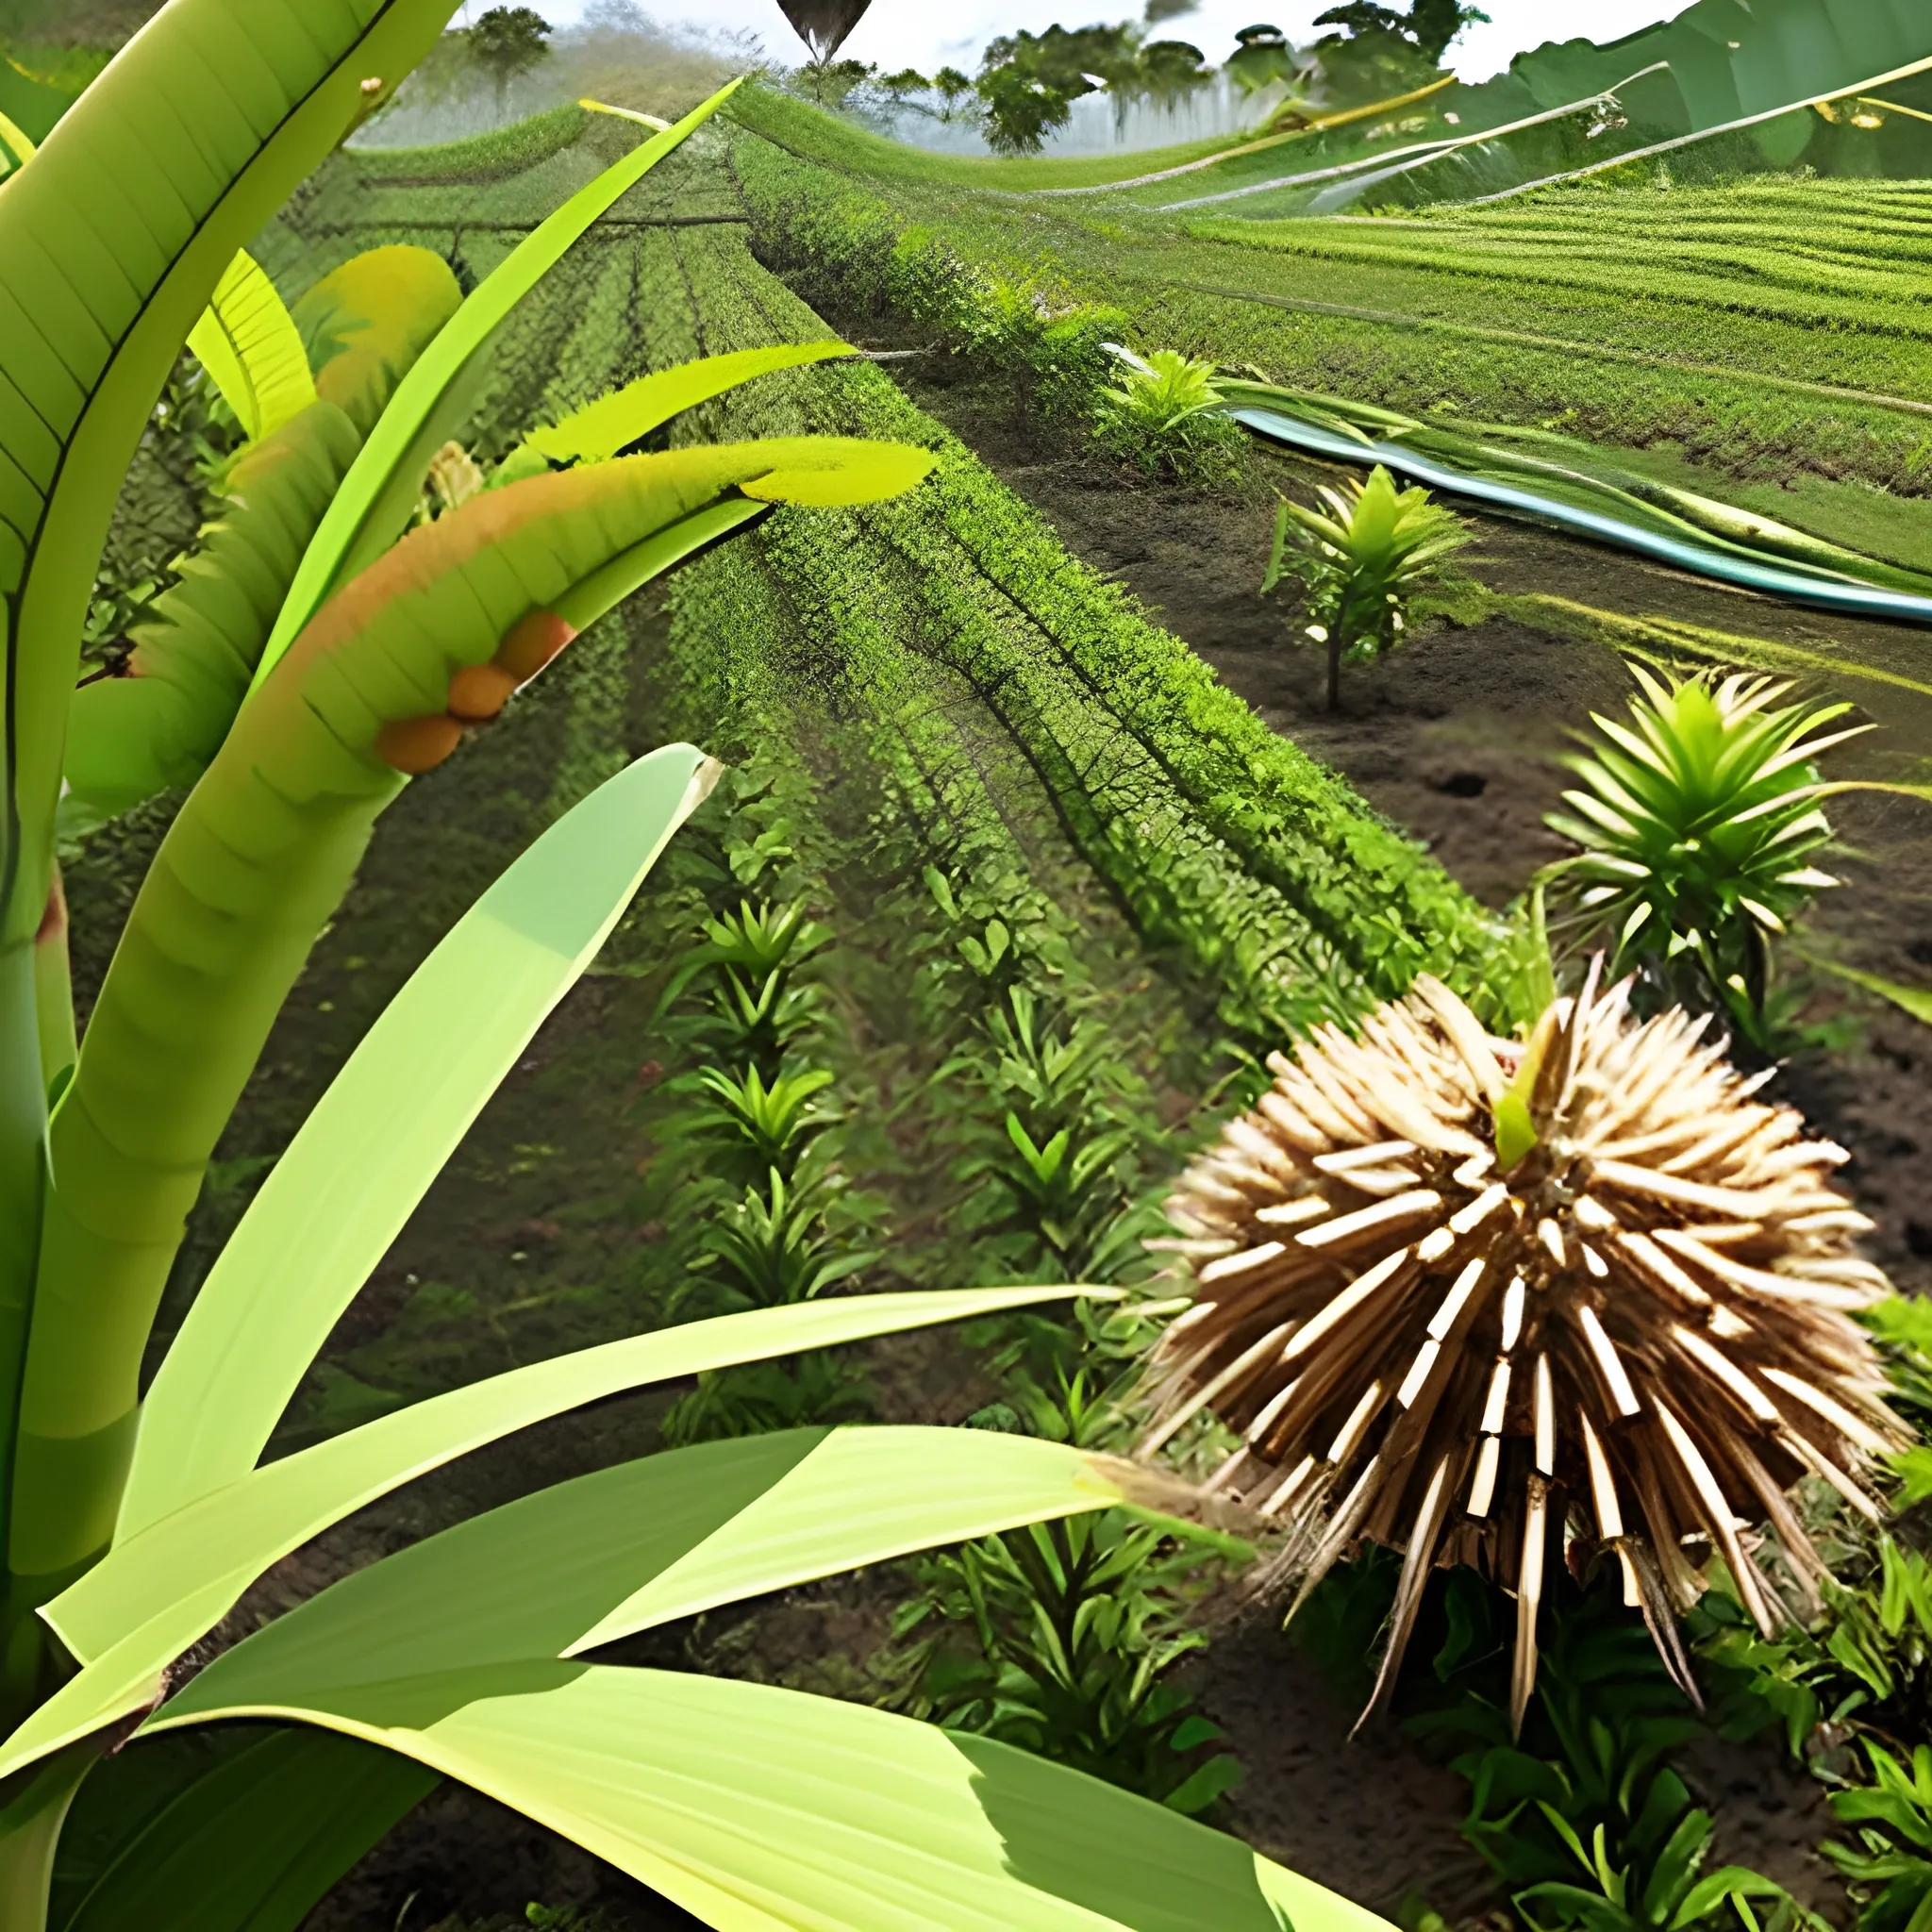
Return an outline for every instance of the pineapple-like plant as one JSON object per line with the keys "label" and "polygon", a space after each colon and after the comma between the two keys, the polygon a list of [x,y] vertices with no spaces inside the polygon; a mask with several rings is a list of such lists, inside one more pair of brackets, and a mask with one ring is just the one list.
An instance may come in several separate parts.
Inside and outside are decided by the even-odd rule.
{"label": "pineapple-like plant", "polygon": [[1408,599],[1424,587],[1443,561],[1472,540],[1462,520],[1421,487],[1398,488],[1387,467],[1377,464],[1365,483],[1350,480],[1341,489],[1319,487],[1324,509],[1312,509],[1284,497],[1279,504],[1274,546],[1261,591],[1268,594],[1286,576],[1299,576],[1309,591],[1305,635],[1327,653],[1326,708],[1339,710],[1341,665],[1344,658],[1372,660],[1398,645],[1405,630]]}
{"label": "pineapple-like plant", "polygon": [[1098,391],[1094,403],[1095,431],[1102,443],[1125,461],[1150,475],[1165,474],[1181,480],[1206,481],[1227,472],[1243,439],[1225,410],[1225,399],[1215,381],[1215,364],[1171,350],[1155,350],[1145,358],[1117,344],[1108,345],[1119,365],[1114,383]]}
{"label": "pineapple-like plant", "polygon": [[1818,755],[1873,727],[1859,724],[1820,735],[1853,709],[1849,704],[1781,703],[1792,691],[1790,682],[1753,675],[1663,679],[1635,663],[1629,724],[1599,716],[1587,752],[1565,760],[1580,783],[1563,795],[1569,810],[1547,821],[1580,849],[1545,874],[1557,914],[1555,924],[1584,943],[1607,943],[1615,965],[1644,960],[1667,995],[1725,1008],[1748,1038],[1766,1043],[1774,944],[1802,914],[1815,892],[1838,882],[1810,861],[1832,834],[1820,806]]}
{"label": "pineapple-like plant", "polygon": [[1579,995],[1551,1004],[1524,1043],[1491,1039],[1459,999],[1431,977],[1368,1017],[1356,1040],[1328,1025],[1271,1064],[1276,1083],[1189,1169],[1168,1208],[1195,1295],[1159,1341],[1148,1454],[1207,1407],[1241,1438],[1209,1483],[1287,1528],[1279,1568],[1305,1598],[1336,1559],[1366,1541],[1407,1552],[1371,1710],[1390,1691],[1432,1566],[1472,1563],[1515,1592],[1518,1607],[1512,1702],[1518,1724],[1534,1682],[1541,1580],[1566,1539],[1609,1553],[1673,1672],[1690,1689],[1674,1617],[1699,1596],[1698,1553],[1723,1557],[1753,1618],[1770,1635],[1785,1617],[1745,1526],[1764,1523],[1800,1599],[1814,1598],[1826,1572],[1786,1493],[1802,1476],[1821,1476],[1866,1516],[1877,1516],[1870,1466],[1908,1438],[1885,1405],[1879,1359],[1852,1315],[1886,1292],[1885,1279],[1852,1245],[1871,1224],[1827,1182],[1843,1151],[1809,1137],[1796,1110],[1762,1100],[1681,1008],[1640,1022],[1629,1010],[1629,981],[1603,991],[1597,962]]}

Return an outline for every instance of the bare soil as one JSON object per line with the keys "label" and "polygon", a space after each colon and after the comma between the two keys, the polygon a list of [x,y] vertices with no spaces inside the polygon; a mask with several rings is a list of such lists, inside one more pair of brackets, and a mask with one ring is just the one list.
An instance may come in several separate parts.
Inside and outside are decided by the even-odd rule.
{"label": "bare soil", "polygon": [[[1543,824],[1568,780],[1557,760],[1596,711],[1619,716],[1635,682],[1617,650],[1496,617],[1464,628],[1440,623],[1377,663],[1344,665],[1341,710],[1327,711],[1323,654],[1294,644],[1301,625],[1288,592],[1260,596],[1278,490],[1310,500],[1312,484],[1338,480],[1335,468],[1257,449],[1226,488],[1182,490],[1115,468],[1076,433],[1038,431],[1016,417],[1007,387],[976,377],[970,366],[938,355],[888,365],[911,394],[1047,518],[1072,553],[1135,592],[1155,621],[1183,639],[1275,728],[1342,773],[1381,813],[1417,837],[1474,896],[1500,909],[1566,844]],[[1870,734],[1831,757],[1831,776],[1922,781],[1932,746],[1932,700],[1863,674],[1868,666],[1932,683],[1932,640],[1911,628],[1824,617],[1521,524],[1474,517],[1479,541],[1458,565],[1499,592],[1542,592],[1619,615],[1669,619],[1809,652],[1839,665],[1828,694],[1848,699]],[[1890,1006],[1856,995],[1857,1044],[1792,1058],[1775,1088],[1852,1154],[1842,1180],[1879,1224],[1870,1251],[1905,1292],[1932,1293],[1932,1032]],[[1840,844],[1828,862],[1844,886],[1819,897],[1813,929],[1846,963],[1901,983],[1932,988],[1932,810],[1912,800],[1853,794],[1831,802]],[[1825,980],[1811,1014],[1824,1019],[1848,1005]],[[1827,694],[1814,675],[1799,680],[1807,694]]]}

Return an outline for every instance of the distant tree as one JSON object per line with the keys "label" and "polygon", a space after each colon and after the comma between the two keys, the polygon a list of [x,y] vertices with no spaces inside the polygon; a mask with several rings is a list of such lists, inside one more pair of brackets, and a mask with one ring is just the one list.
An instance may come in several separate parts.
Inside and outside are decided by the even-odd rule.
{"label": "distant tree", "polygon": [[494,83],[498,111],[503,113],[510,82],[546,58],[551,26],[541,16],[526,7],[489,8],[467,31],[468,45],[474,58],[491,74]]}
{"label": "distant tree", "polygon": [[1366,104],[1423,86],[1439,75],[1442,54],[1466,25],[1489,18],[1480,9],[1457,0],[1413,0],[1406,13],[1370,0],[1347,0],[1318,16],[1315,25],[1344,29],[1320,40],[1314,50],[1331,106]]}
{"label": "distant tree", "polygon": [[1200,0],[1146,0],[1143,18],[1149,27],[1161,25],[1170,20],[1181,17],[1197,10]]}
{"label": "distant tree", "polygon": [[1459,4],[1459,0],[1412,0],[1407,29],[1428,58],[1440,63],[1443,55],[1467,25],[1477,23],[1488,24],[1491,16],[1473,6]]}
{"label": "distant tree", "polygon": [[[1490,17],[1477,7],[1462,4],[1462,0],[1412,0],[1407,13],[1400,13],[1373,0],[1347,0],[1318,16],[1315,25],[1344,26],[1355,42],[1371,42],[1378,39],[1402,42],[1435,66],[1464,27],[1474,23],[1487,23]],[[1335,37],[1321,44],[1331,44]]]}
{"label": "distant tree", "polygon": [[807,69],[812,76],[813,96],[820,106],[837,108],[857,90],[876,78],[876,66],[852,58],[841,60],[813,60]]}
{"label": "distant tree", "polygon": [[1253,94],[1277,81],[1288,82],[1294,78],[1297,71],[1293,50],[1279,28],[1266,24],[1248,26],[1237,33],[1237,51],[1226,63],[1227,71],[1245,94]]}
{"label": "distant tree", "polygon": [[958,69],[949,66],[940,68],[934,78],[934,87],[942,98],[944,118],[950,119],[957,110],[958,102],[974,92],[974,84],[970,76]]}
{"label": "distant tree", "polygon": [[1141,50],[1138,92],[1163,106],[1174,105],[1211,78],[1201,49],[1190,43],[1173,39],[1150,42]]}
{"label": "distant tree", "polygon": [[1038,35],[1024,29],[989,43],[975,86],[988,142],[1000,154],[1038,153],[1046,135],[1068,125],[1073,101],[1104,88],[1115,96],[1117,105],[1144,96],[1171,102],[1209,77],[1199,49],[1180,41],[1162,41],[1141,45],[1141,25],[1130,22],[1069,30],[1056,24]]}

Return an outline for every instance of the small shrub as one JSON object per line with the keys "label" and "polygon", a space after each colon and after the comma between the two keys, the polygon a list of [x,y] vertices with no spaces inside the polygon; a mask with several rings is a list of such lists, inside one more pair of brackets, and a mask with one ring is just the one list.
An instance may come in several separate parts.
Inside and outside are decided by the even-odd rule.
{"label": "small shrub", "polygon": [[1169,475],[1179,480],[1208,481],[1225,476],[1235,468],[1242,433],[1224,411],[1223,397],[1214,381],[1215,365],[1171,350],[1154,350],[1146,359],[1116,346],[1121,366],[1114,385],[1100,390],[1094,405],[1095,433],[1104,445],[1122,459],[1149,475]]}
{"label": "small shrub", "polygon": [[1407,600],[1433,574],[1437,565],[1472,540],[1463,522],[1419,486],[1399,490],[1387,468],[1377,464],[1365,484],[1351,480],[1341,489],[1320,488],[1326,513],[1283,499],[1278,512],[1274,544],[1262,588],[1265,595],[1290,575],[1300,577],[1310,592],[1307,636],[1328,651],[1327,708],[1340,708],[1340,667],[1343,659],[1373,659],[1402,641]]}
{"label": "small shrub", "polygon": [[1855,1845],[1828,1840],[1823,1848],[1846,1878],[1858,1906],[1857,1932],[1907,1932],[1932,1916],[1932,1746],[1918,1744],[1911,1752],[1909,1765],[1868,1739],[1863,1741],[1874,1782],[1831,1794],[1829,1802],[1839,1820],[1857,1827]]}
{"label": "small shrub", "polygon": [[971,1544],[916,1566],[921,1591],[898,1615],[898,1634],[934,1625],[920,1654],[915,1712],[945,1726],[1000,1739],[1190,1813],[1203,1811],[1240,1779],[1239,1766],[1227,1753],[1211,1749],[1222,1735],[1169,1677],[1175,1664],[1208,1641],[1193,1616],[1228,1548],[1224,1540],[1136,1523],[1117,1511],[1036,1526]]}

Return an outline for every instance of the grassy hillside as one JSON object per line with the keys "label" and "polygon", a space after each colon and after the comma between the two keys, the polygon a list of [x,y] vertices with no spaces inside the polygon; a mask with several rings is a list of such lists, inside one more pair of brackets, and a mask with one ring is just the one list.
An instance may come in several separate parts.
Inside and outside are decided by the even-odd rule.
{"label": "grassy hillside", "polygon": [[840,165],[810,161],[746,131],[734,155],[761,257],[832,298],[893,311],[961,347],[981,345],[973,311],[993,311],[1016,289],[1058,314],[1088,308],[1141,348],[1167,346],[1264,371],[1271,379],[1397,408],[1557,428],[1641,457],[1704,490],[1902,561],[1932,555],[1932,308],[1924,302],[1925,185],[1761,179],[1726,189],[1603,188],[1560,192],[1491,208],[1446,208],[1402,219],[1236,220],[1213,214],[1158,215],[1109,198],[1012,197],[868,171],[872,149],[840,149]]}
{"label": "grassy hillside", "polygon": [[1156,171],[1185,165],[1241,143],[1242,136],[1221,137],[1156,150],[1093,157],[967,157],[935,153],[883,137],[774,89],[754,83],[740,92],[727,110],[733,120],[800,158],[839,171],[888,181],[1013,192],[1106,186]]}

